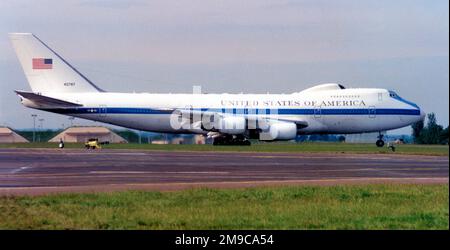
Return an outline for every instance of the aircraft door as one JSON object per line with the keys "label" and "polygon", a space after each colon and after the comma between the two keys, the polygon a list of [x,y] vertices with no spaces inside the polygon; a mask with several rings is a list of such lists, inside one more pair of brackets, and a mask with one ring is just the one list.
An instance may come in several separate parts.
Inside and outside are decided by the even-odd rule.
{"label": "aircraft door", "polygon": [[383,101],[383,93],[378,93],[378,101],[381,102]]}
{"label": "aircraft door", "polygon": [[318,107],[314,107],[314,118],[320,118],[321,116],[321,106],[316,106]]}
{"label": "aircraft door", "polygon": [[370,106],[368,110],[369,118],[375,118],[376,116],[376,110],[375,106]]}
{"label": "aircraft door", "polygon": [[189,117],[190,123],[193,123],[194,121],[193,113],[193,109],[192,105],[186,105],[185,107],[185,111],[186,109],[189,113]]}
{"label": "aircraft door", "polygon": [[102,117],[106,117],[107,113],[107,106],[105,105],[99,105],[99,116]]}

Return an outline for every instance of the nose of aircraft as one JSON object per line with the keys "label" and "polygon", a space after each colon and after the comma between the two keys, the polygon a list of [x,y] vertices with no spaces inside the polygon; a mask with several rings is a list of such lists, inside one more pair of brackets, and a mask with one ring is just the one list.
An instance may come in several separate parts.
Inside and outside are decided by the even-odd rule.
{"label": "nose of aircraft", "polygon": [[420,120],[424,120],[426,115],[426,113],[422,110],[424,109],[420,109]]}

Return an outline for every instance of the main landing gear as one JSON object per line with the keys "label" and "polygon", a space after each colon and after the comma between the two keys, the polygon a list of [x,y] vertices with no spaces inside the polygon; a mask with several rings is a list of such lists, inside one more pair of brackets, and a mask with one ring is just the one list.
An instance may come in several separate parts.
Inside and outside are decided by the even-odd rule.
{"label": "main landing gear", "polygon": [[240,135],[223,135],[221,136],[215,137],[213,141],[213,145],[240,145],[249,146],[251,145],[250,141],[245,138],[244,136]]}
{"label": "main landing gear", "polygon": [[383,147],[385,143],[383,139],[384,135],[380,132],[379,131],[378,140],[376,142],[376,146],[379,147]]}

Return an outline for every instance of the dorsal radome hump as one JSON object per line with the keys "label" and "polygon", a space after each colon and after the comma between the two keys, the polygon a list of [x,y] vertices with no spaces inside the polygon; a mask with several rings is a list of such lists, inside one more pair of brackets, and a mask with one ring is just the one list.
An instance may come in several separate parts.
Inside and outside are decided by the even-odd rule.
{"label": "dorsal radome hump", "polygon": [[326,84],[322,84],[311,87],[302,91],[301,92],[301,93],[312,92],[327,91],[332,90],[336,90],[345,89],[345,87],[339,84],[335,83],[324,83]]}

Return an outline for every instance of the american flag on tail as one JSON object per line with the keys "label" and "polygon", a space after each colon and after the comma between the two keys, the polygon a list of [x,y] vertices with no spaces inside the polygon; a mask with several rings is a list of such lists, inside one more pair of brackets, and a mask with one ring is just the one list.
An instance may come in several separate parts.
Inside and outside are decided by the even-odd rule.
{"label": "american flag on tail", "polygon": [[32,61],[32,68],[35,69],[52,69],[52,59],[50,58],[33,58]]}

